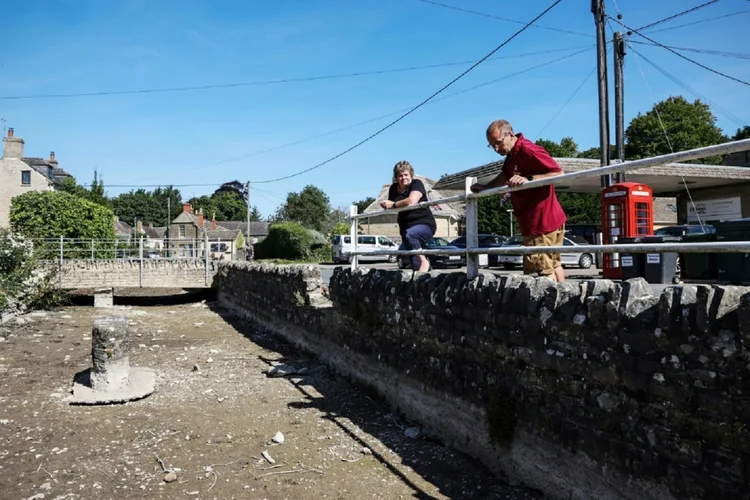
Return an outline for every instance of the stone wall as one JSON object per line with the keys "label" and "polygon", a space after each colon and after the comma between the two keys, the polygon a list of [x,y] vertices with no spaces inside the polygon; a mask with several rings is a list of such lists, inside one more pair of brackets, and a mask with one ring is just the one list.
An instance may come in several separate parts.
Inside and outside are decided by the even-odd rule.
{"label": "stone wall", "polygon": [[315,267],[270,267],[230,262],[219,269],[219,299],[226,307],[314,353],[341,372],[374,388],[393,406],[450,445],[470,453],[495,470],[537,488],[555,498],[746,498],[750,470],[750,398],[749,393],[750,289],[735,287],[686,286],[669,288],[660,296],[652,296],[650,286],[640,278],[619,284],[604,280],[562,284],[516,275],[501,278],[487,273],[470,282],[463,273],[412,276],[412,272],[336,270],[329,287],[330,302],[323,296]]}
{"label": "stone wall", "polygon": [[139,259],[128,260],[120,259],[118,260],[76,260],[64,261],[61,270],[58,263],[51,262],[47,264],[54,273],[61,273],[60,286],[65,289],[108,287],[153,287],[196,288],[211,287],[218,268],[216,261],[208,261],[208,271],[204,260],[184,259]]}

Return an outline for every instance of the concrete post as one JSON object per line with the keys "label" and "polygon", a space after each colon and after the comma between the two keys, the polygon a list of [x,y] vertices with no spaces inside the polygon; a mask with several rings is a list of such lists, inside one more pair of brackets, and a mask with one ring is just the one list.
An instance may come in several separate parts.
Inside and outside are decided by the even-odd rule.
{"label": "concrete post", "polygon": [[92,390],[98,391],[110,391],[123,387],[128,383],[129,371],[129,324],[127,318],[117,317],[108,317],[95,320],[92,333],[92,366],[90,376]]}
{"label": "concrete post", "polygon": [[207,232],[204,231],[204,283],[207,287],[209,283],[209,241]]}
{"label": "concrete post", "polygon": [[[466,257],[467,265],[467,279],[475,279],[479,273],[479,255],[475,254],[469,254],[467,250],[478,247],[478,198],[466,197],[466,245],[467,253]],[[467,177],[465,180],[465,192],[468,196],[471,192],[470,186],[477,182],[477,177]]]}

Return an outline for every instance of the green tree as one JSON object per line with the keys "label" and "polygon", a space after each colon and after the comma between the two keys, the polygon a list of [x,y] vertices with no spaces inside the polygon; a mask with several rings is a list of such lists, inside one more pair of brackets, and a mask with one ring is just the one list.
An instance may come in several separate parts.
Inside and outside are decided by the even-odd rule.
{"label": "green tree", "polygon": [[[91,243],[82,240],[98,240],[97,248],[111,248],[111,242],[115,237],[113,213],[111,209],[64,192],[52,191],[28,192],[12,199],[10,214],[11,229],[16,233],[30,238],[42,240],[55,239],[60,237],[78,240],[66,244],[67,248],[85,248],[85,254],[90,255]],[[39,241],[42,247],[56,247],[56,241]],[[79,257],[73,253],[67,253],[66,257]]]}
{"label": "green tree", "polygon": [[279,208],[275,217],[278,220],[285,220],[296,221],[308,228],[317,230],[322,232],[327,224],[330,211],[330,204],[328,196],[320,189],[312,185],[307,185],[300,193],[292,192],[288,193],[287,199],[284,205]]}
{"label": "green tree", "polygon": [[567,217],[567,224],[587,224],[598,223],[601,219],[601,195],[598,193],[562,193],[558,192],[557,197]]}
{"label": "green tree", "polygon": [[375,201],[375,197],[368,197],[366,198],[352,203],[352,204],[357,206],[358,212],[359,213],[363,213],[366,209],[368,207]]}
{"label": "green tree", "polygon": [[497,196],[491,196],[483,197],[478,199],[478,229],[479,233],[494,233],[504,235],[510,235],[510,214],[507,212],[513,208],[510,202],[500,203],[504,196],[500,195]]}
{"label": "green tree", "polygon": [[171,185],[163,188],[161,187],[156,188],[151,194],[154,199],[154,205],[155,213],[151,215],[156,219],[147,221],[158,227],[165,226],[176,218],[182,212],[182,197],[179,189],[175,188]]}
{"label": "green tree", "polygon": [[152,193],[143,189],[140,189],[120,194],[112,200],[112,204],[114,212],[122,221],[132,225],[138,220],[146,224],[151,223],[155,225],[163,225],[166,211],[166,206],[163,207],[158,205]]}
{"label": "green tree", "polygon": [[93,180],[88,191],[89,194],[86,198],[90,201],[94,202],[104,206],[109,206],[109,201],[106,195],[102,178],[98,174],[97,170],[94,170],[94,175]]}
{"label": "green tree", "polygon": [[70,194],[104,206],[109,207],[111,203],[104,193],[104,185],[96,171],[94,173],[94,179],[90,189],[87,188],[78,184],[74,176],[66,177],[57,188],[58,191],[66,192]]}
{"label": "green tree", "polygon": [[750,138],[750,126],[745,126],[741,129],[738,128],[735,134],[732,138],[733,141],[736,141],[744,139]]}
{"label": "green tree", "polygon": [[[645,114],[639,114],[632,119],[625,132],[626,138],[626,159],[636,159],[657,156],[726,142],[727,138],[716,124],[716,118],[711,112],[710,107],[698,100],[691,103],[681,96],[675,96],[655,104],[651,110]],[[721,155],[693,161],[693,163],[718,164],[723,160]]]}
{"label": "green tree", "polygon": [[561,158],[571,158],[576,157],[578,150],[578,144],[570,137],[563,137],[559,143],[546,139],[539,139],[534,143],[545,148],[552,157]]}
{"label": "green tree", "polygon": [[262,221],[263,219],[262,215],[257,206],[252,206],[250,212],[250,221]]}
{"label": "green tree", "polygon": [[[578,153],[577,158],[595,159],[599,160],[601,156],[600,147],[596,146],[598,147],[593,147]],[[616,145],[610,145],[610,158],[611,160],[616,158]]]}
{"label": "green tree", "polygon": [[[241,194],[233,191],[217,191],[211,197],[216,204],[217,212],[216,218],[219,220],[233,221],[240,220],[246,220],[247,216],[247,205]],[[210,213],[203,211],[210,217]]]}

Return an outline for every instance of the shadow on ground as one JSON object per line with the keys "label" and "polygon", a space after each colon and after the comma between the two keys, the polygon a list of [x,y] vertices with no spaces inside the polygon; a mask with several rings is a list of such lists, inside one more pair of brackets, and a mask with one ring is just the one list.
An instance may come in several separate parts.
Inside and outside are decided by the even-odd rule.
{"label": "shadow on ground", "polygon": [[[260,331],[249,322],[235,317],[215,303],[210,307],[240,333],[264,349],[279,353],[282,357],[281,362],[304,372],[286,376],[287,381],[304,396],[305,402],[289,402],[289,408],[314,408],[324,413],[325,417],[366,448],[368,444],[360,437],[363,432],[384,444],[383,452],[368,449],[391,473],[414,491],[414,498],[435,499],[437,493],[451,498],[506,499],[533,499],[544,498],[541,493],[526,488],[514,486],[494,476],[476,460],[445,446],[436,439],[423,435],[414,440],[406,436],[405,431],[418,424],[411,424],[388,410],[385,402],[368,388],[344,379],[316,359],[300,351],[280,337]],[[403,473],[404,469],[410,469],[425,481],[418,484]],[[259,357],[271,368],[272,360]],[[278,365],[279,360],[274,358],[274,364]]]}

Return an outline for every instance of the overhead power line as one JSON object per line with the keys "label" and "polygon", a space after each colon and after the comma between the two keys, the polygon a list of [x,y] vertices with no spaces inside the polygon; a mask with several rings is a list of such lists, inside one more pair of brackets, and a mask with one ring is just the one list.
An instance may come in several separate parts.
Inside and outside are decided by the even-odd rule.
{"label": "overhead power line", "polygon": [[[141,94],[206,90],[293,83],[308,82],[387,74],[413,71],[469,64],[475,63],[477,60],[464,60],[425,65],[338,74],[321,75],[304,77],[229,83],[191,86],[104,91],[72,93],[41,94],[6,96],[0,96],[0,100],[13,100],[55,98],[97,97],[102,96]],[[497,60],[531,56],[583,48],[589,46],[577,46],[573,47],[553,49],[491,58],[487,60]]]}
{"label": "overhead power line", "polygon": [[648,64],[679,86],[697,98],[709,104],[715,110],[740,127],[745,127],[748,123],[725,108],[722,107],[694,89],[649,59],[631,45],[630,49]]}
{"label": "overhead power line", "polygon": [[671,52],[681,58],[708,71],[739,83],[750,86],[750,82],[740,79],[714,69],[687,57],[673,49],[666,46],[641,33],[637,30],[629,27],[620,21],[610,16],[606,16],[610,19],[623,27],[630,32],[634,33],[659,46]]}
{"label": "overhead power line", "polygon": [[710,18],[703,19],[679,25],[663,28],[649,32],[649,34],[652,34],[681,28],[695,25],[703,23],[717,20],[735,16],[741,14],[750,13],[750,8],[745,10],[739,11],[732,13],[714,17]]}
{"label": "overhead power line", "polygon": [[[746,53],[741,53],[702,49],[683,47],[664,45],[665,48],[681,51],[692,52],[725,57],[741,59],[750,59],[750,54]],[[635,40],[630,40],[630,43],[653,46],[659,46],[658,44]]]}
{"label": "overhead power line", "polygon": [[696,11],[700,9],[719,2],[721,0],[710,0],[710,1],[678,13],[659,20],[653,22],[637,29],[641,30],[645,30],[652,27],[659,25],[663,23],[690,13]]}
{"label": "overhead power line", "polygon": [[254,184],[269,183],[281,181],[298,176],[321,167],[341,157],[376,137],[402,120],[423,106],[470,72],[526,30],[561,2],[563,0],[556,0],[551,5],[504,41],[485,56],[459,75],[411,109],[374,133],[350,147],[328,159],[313,166],[295,173],[273,179],[261,181],[253,181]]}
{"label": "overhead power line", "polygon": [[[523,25],[527,24],[524,21],[508,18],[471,10],[442,3],[430,0],[418,0],[416,1],[448,9],[471,14],[487,18],[513,23]],[[593,35],[586,33],[579,32],[558,28],[540,25],[535,25],[533,28],[553,31],[587,37],[591,38]]]}
{"label": "overhead power line", "polygon": [[[331,135],[390,117],[409,110],[411,108],[404,108],[392,112],[332,130],[306,138],[286,143],[219,161],[210,164],[188,169],[182,168],[178,170],[144,178],[141,180],[148,180],[170,175],[179,174],[205,169],[264,154],[293,146]],[[484,82],[432,100],[426,105],[434,104],[493,84],[570,58],[583,53],[593,50],[594,46],[589,46],[582,50],[517,71],[489,81]],[[112,185],[108,187],[132,188],[155,187],[160,185]]]}
{"label": "overhead power line", "polygon": [[[561,2],[563,0],[556,0],[542,12],[520,29],[513,34],[482,58],[438,90],[415,106],[411,107],[397,118],[364,139],[358,142],[352,146],[320,163],[292,174],[272,179],[257,181],[250,181],[254,184],[260,184],[276,182],[298,176],[321,167],[343,156],[376,137],[425,105],[481,64],[527,29]],[[134,186],[121,185],[109,187],[147,187],[145,186]],[[199,187],[199,185],[186,185],[183,187]],[[216,184],[209,184],[210,187]]]}

